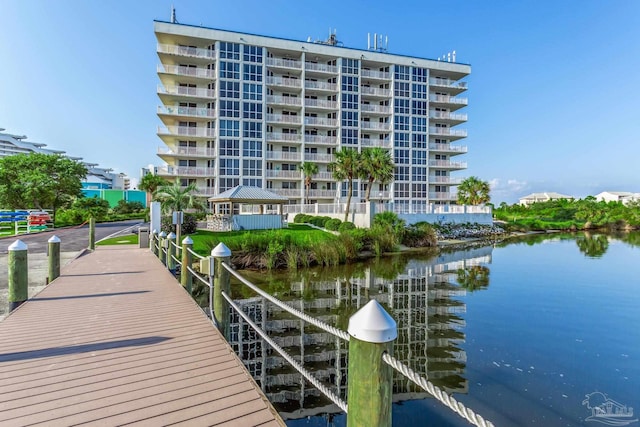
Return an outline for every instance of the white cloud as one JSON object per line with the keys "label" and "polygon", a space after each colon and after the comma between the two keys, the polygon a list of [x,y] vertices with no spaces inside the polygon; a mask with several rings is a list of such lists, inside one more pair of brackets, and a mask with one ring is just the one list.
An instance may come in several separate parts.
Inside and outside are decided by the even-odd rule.
{"label": "white cloud", "polygon": [[504,202],[512,204],[517,202],[519,198],[530,192],[531,185],[526,181],[521,181],[517,179],[512,179],[502,180],[498,178],[494,178],[488,181],[491,188],[491,194],[492,202],[496,205],[504,201]]}

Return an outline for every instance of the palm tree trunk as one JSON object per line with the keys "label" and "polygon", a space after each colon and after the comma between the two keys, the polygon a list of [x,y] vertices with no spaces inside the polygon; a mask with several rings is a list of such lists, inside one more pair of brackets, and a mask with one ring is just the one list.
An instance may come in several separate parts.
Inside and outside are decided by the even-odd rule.
{"label": "palm tree trunk", "polygon": [[372,188],[373,180],[371,179],[369,179],[367,187],[366,195],[365,199],[368,203],[370,200],[370,193]]}
{"label": "palm tree trunk", "polygon": [[348,193],[346,206],[345,213],[345,217],[344,222],[348,222],[348,216],[350,208],[351,199],[352,197],[353,181],[351,178],[348,182]]}

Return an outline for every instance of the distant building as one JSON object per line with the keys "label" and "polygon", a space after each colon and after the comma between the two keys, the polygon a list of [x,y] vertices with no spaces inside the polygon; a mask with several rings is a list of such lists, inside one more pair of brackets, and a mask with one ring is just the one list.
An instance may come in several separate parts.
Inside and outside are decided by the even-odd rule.
{"label": "distant building", "polygon": [[519,199],[519,204],[525,206],[540,202],[544,202],[563,199],[569,200],[573,200],[574,198],[573,196],[565,195],[559,193],[551,192],[543,192],[541,193],[533,193],[529,195],[523,197]]}
{"label": "distant building", "polygon": [[27,135],[16,135],[4,133],[5,129],[0,128],[0,157],[5,157],[17,154],[39,153],[50,154],[59,154],[63,155],[66,152],[59,150],[55,150],[44,148],[47,144],[26,141]]}
{"label": "distant building", "polygon": [[595,195],[596,201],[615,202],[622,202],[624,205],[632,201],[636,201],[640,200],[640,193],[624,192],[619,192],[605,191]]}

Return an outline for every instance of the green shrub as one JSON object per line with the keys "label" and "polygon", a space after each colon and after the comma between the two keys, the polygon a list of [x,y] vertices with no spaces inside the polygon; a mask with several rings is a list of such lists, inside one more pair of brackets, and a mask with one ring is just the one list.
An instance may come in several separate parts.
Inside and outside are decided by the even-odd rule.
{"label": "green shrub", "polygon": [[338,230],[340,233],[344,233],[343,232],[355,229],[357,227],[351,222],[348,221],[341,223],[338,228]]}
{"label": "green shrub", "polygon": [[331,218],[325,216],[321,216],[319,217],[311,217],[311,218],[308,222],[317,227],[319,227],[324,228],[327,221],[331,220]]}
{"label": "green shrub", "polygon": [[434,247],[437,243],[437,236],[434,228],[430,224],[423,222],[408,226],[404,231],[402,240],[402,244],[411,247]]}
{"label": "green shrub", "polygon": [[328,230],[333,231],[337,231],[342,222],[342,221],[338,219],[332,218],[325,222],[325,228]]}
{"label": "green shrub", "polygon": [[308,223],[309,221],[312,217],[311,216],[306,214],[301,213],[294,216],[294,223]]}

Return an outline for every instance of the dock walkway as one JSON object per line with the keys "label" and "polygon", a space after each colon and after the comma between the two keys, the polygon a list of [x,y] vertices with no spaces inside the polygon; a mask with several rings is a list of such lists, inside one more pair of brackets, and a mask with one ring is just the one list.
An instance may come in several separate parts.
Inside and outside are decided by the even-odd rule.
{"label": "dock walkway", "polygon": [[284,426],[283,422],[228,344],[197,305],[149,250],[130,246],[102,247],[75,260],[64,268],[61,275],[34,298],[25,303],[0,323],[0,426],[93,424],[102,426],[117,425],[149,425]]}

